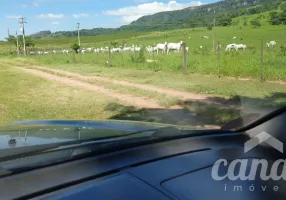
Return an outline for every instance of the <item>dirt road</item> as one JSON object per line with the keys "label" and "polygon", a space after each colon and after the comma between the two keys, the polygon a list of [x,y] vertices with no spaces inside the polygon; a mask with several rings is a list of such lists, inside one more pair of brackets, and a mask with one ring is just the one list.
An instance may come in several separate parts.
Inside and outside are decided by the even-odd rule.
{"label": "dirt road", "polygon": [[[223,101],[217,101],[215,97],[208,95],[196,94],[183,91],[178,91],[170,89],[143,84],[134,83],[125,81],[112,79],[104,77],[96,76],[88,76],[73,72],[63,70],[53,69],[48,68],[39,66],[31,66],[27,68],[23,68],[19,67],[17,68],[27,72],[47,79],[56,81],[72,86],[79,87],[90,90],[95,92],[99,92],[108,96],[140,108],[165,108],[159,104],[155,99],[142,96],[138,96],[129,94],[123,94],[118,91],[111,89],[104,88],[104,86],[100,86],[95,83],[88,83],[88,81],[93,80],[115,85],[119,85],[123,87],[130,87],[136,90],[141,90],[150,91],[168,96],[175,97],[179,98],[182,102],[189,101],[197,101],[202,102],[206,104],[219,106],[220,108],[224,108],[241,109],[242,107],[237,105],[227,104],[228,100],[226,99]],[[170,109],[177,109],[181,107],[181,106],[176,105],[169,108]]]}
{"label": "dirt road", "polygon": [[88,90],[95,92],[99,92],[103,94],[121,101],[137,107],[144,108],[163,108],[163,107],[156,103],[154,100],[141,97],[139,97],[127,94],[122,94],[117,92],[110,89],[107,89],[103,87],[77,80],[60,76],[55,75],[45,72],[33,69],[30,69],[18,67],[16,68],[22,70],[27,73],[32,74],[36,76],[38,76],[48,80],[59,82],[63,84]]}

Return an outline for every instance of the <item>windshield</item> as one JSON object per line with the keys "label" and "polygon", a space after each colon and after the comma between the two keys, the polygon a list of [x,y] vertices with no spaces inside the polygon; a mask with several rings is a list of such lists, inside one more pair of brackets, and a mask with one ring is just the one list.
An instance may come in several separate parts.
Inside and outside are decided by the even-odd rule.
{"label": "windshield", "polygon": [[[173,1],[96,1],[92,0],[80,1],[67,1],[42,0],[29,1],[13,0],[2,2],[0,40],[0,123],[4,125],[0,132],[0,148],[5,149],[74,141],[126,134],[146,130],[174,126],[180,129],[196,130],[219,129],[225,124],[240,117],[249,116],[240,126],[244,126],[281,107],[286,105],[286,45],[285,41],[286,25],[286,3],[281,0],[276,0],[270,4],[265,1],[255,1],[245,4],[230,0],[226,1],[205,0],[190,2],[181,0]],[[77,126],[78,121],[98,123]],[[37,129],[30,129],[25,126],[37,126]],[[239,127],[223,126],[232,129]]]}

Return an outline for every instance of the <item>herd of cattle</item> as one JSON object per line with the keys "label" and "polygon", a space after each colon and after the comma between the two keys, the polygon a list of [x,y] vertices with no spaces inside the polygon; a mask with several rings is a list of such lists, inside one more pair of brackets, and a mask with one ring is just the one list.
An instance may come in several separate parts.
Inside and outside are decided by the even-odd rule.
{"label": "herd of cattle", "polygon": [[[177,53],[182,51],[184,46],[187,53],[189,51],[189,47],[185,46],[183,41],[178,42],[180,43],[167,43],[169,42],[155,44],[153,45],[149,45],[146,47],[146,51],[151,54],[152,53],[156,52],[158,55],[160,51],[161,52],[164,53],[169,54],[173,52]],[[97,53],[103,53],[108,52],[112,53],[131,52],[140,52],[143,47],[141,46],[143,45],[132,45],[128,47],[128,46],[124,45],[124,46],[115,47],[111,48],[110,47],[92,48],[84,48],[78,49],[77,53],[79,53],[83,54],[92,52]],[[29,54],[32,55],[39,55],[60,54],[68,54],[73,52],[73,50],[65,49],[59,51],[55,50],[49,51],[30,51]],[[238,44],[232,43],[234,44],[228,44],[225,49],[225,51],[242,50],[246,50],[247,46],[244,44]],[[277,45],[276,41],[271,41],[268,43],[266,43],[266,47],[273,47]],[[223,47],[221,45],[217,45],[216,50],[217,50]],[[204,49],[204,47],[199,45],[199,49]],[[202,38],[208,39],[207,35]]]}

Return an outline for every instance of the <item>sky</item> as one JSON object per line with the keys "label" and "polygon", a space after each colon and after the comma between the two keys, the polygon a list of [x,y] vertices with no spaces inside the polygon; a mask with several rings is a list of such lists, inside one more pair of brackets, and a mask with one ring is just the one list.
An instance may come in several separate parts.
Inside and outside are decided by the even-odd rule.
{"label": "sky", "polygon": [[16,31],[20,32],[19,17],[24,17],[27,24],[25,24],[25,30],[27,35],[44,30],[51,30],[52,32],[66,30],[76,30],[76,23],[80,23],[80,29],[88,29],[100,27],[109,28],[115,28],[129,23],[141,17],[141,16],[153,14],[158,12],[182,9],[188,7],[201,5],[213,2],[217,0],[146,0],[6,0],[1,2],[0,25],[1,25],[0,34],[0,40],[3,40],[7,35],[7,31],[9,27],[10,34],[15,34]]}

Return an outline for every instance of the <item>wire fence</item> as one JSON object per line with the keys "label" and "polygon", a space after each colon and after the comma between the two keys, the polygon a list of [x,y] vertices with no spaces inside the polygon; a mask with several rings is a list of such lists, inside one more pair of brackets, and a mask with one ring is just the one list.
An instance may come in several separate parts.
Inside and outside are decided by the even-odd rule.
{"label": "wire fence", "polygon": [[132,67],[139,68],[148,68],[157,71],[165,70],[178,71],[185,73],[199,73],[215,75],[219,77],[229,76],[234,77],[247,77],[257,79],[261,81],[268,80],[286,80],[286,57],[278,46],[266,48],[263,39],[260,39],[260,47],[249,46],[245,49],[231,49],[227,51],[221,45],[220,41],[216,42],[215,49],[206,47],[191,48],[191,46],[183,42],[181,51],[173,51],[169,54],[155,51],[148,52],[144,46],[140,47],[143,50],[137,51],[119,51],[113,52],[111,46],[101,47],[101,51],[97,51],[96,48],[90,49],[83,52],[76,52],[70,49],[56,48],[36,48],[28,50],[28,56],[37,60],[45,64],[90,64],[95,66],[117,67],[128,68]]}

